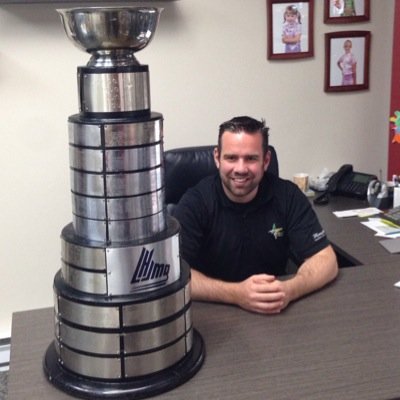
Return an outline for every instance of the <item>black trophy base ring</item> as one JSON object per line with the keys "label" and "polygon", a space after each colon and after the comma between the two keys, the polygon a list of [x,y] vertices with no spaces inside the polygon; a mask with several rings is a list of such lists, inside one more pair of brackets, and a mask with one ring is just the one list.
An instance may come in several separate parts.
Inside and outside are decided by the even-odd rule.
{"label": "black trophy base ring", "polygon": [[205,356],[205,349],[204,342],[200,334],[194,328],[193,333],[193,345],[191,351],[181,360],[171,367],[157,373],[122,381],[105,381],[92,379],[78,375],[63,368],[58,361],[58,356],[55,349],[54,343],[51,343],[46,351],[43,363],[43,368],[48,380],[55,386],[61,390],[73,396],[88,399],[142,399],[160,394],[170,390],[184,383],[194,376],[202,366]]}

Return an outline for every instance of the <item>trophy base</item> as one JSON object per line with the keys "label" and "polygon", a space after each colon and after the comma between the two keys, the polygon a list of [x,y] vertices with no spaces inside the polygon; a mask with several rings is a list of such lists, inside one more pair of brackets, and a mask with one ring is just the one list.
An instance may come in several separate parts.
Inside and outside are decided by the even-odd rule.
{"label": "trophy base", "polygon": [[146,375],[129,380],[107,381],[87,378],[71,372],[63,368],[58,361],[58,357],[53,343],[50,344],[45,354],[43,365],[44,371],[49,382],[61,390],[71,395],[86,399],[131,399],[133,400],[142,399],[163,393],[183,384],[196,374],[201,367],[205,357],[205,349],[204,342],[200,334],[194,328],[193,335],[193,346],[190,352],[181,360],[173,366],[157,373]]}

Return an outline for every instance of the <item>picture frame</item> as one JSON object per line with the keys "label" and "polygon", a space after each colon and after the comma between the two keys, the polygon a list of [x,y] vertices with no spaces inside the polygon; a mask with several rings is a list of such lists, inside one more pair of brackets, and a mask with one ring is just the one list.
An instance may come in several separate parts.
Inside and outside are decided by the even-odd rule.
{"label": "picture frame", "polygon": [[337,24],[348,23],[361,22],[370,20],[370,0],[325,0],[324,15],[324,22],[327,23]]}
{"label": "picture frame", "polygon": [[325,86],[324,88],[326,92],[345,92],[350,91],[365,90],[369,88],[369,77],[370,49],[371,35],[370,31],[342,31],[338,32],[325,33]]}
{"label": "picture frame", "polygon": [[267,0],[267,27],[268,32],[267,49],[267,58],[271,60],[280,59],[278,60],[307,58],[314,56],[314,0],[308,0],[293,2],[285,0]]}

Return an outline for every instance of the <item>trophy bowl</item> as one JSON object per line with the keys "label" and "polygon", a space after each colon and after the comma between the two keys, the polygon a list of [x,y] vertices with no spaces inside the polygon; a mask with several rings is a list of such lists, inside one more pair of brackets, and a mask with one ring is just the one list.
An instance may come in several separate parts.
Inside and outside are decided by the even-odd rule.
{"label": "trophy bowl", "polygon": [[58,9],[66,33],[70,40],[79,48],[89,53],[94,53],[104,51],[110,51],[124,49],[134,52],[141,50],[149,44],[155,32],[162,9],[151,7],[87,7],[83,8]]}

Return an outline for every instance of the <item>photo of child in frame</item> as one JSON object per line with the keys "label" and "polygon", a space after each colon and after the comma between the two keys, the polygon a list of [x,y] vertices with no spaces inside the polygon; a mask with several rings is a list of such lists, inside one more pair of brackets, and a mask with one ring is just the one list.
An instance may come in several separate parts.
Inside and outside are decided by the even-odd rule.
{"label": "photo of child in frame", "polygon": [[331,39],[330,73],[330,86],[349,86],[363,84],[364,80],[364,63],[365,37],[344,37],[344,38]]}
{"label": "photo of child in frame", "polygon": [[293,54],[307,52],[309,51],[309,16],[310,12],[309,7],[309,2],[288,2],[284,3],[272,3],[272,10],[273,20],[272,29],[273,38],[272,43],[272,54]]}
{"label": "photo of child in frame", "polygon": [[334,22],[338,23],[345,22],[352,22],[365,20],[369,20],[369,0],[326,0],[325,22]]}
{"label": "photo of child in frame", "polygon": [[338,59],[337,64],[338,68],[342,71],[342,86],[349,85],[355,85],[357,82],[357,60],[352,51],[352,42],[350,39],[346,39],[343,46],[344,48],[344,54]]}
{"label": "photo of child in frame", "polygon": [[298,9],[296,5],[288,5],[285,10],[283,17],[282,37],[282,41],[285,45],[285,53],[290,53],[301,52],[301,39],[302,31],[301,18],[301,14]]}
{"label": "photo of child in frame", "polygon": [[355,1],[353,0],[332,0],[333,6],[333,16],[343,17],[347,17],[356,16],[356,12]]}

